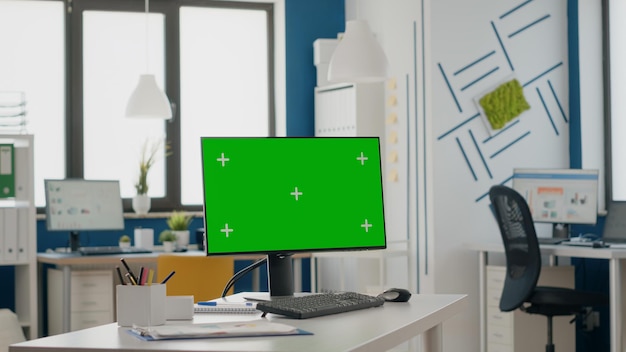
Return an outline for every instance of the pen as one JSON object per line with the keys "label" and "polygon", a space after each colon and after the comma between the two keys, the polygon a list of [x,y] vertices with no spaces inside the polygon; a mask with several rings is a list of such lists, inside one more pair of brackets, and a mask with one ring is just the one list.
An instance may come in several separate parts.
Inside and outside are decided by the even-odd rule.
{"label": "pen", "polygon": [[153,281],[154,271],[155,270],[151,269],[149,271],[147,282],[148,285],[151,285]]}
{"label": "pen", "polygon": [[249,302],[245,302],[233,303],[225,302],[205,301],[200,301],[199,300],[198,305],[207,306],[224,306],[229,307],[227,306],[238,307],[253,307],[254,305],[253,303]]}
{"label": "pen", "polygon": [[116,270],[120,281],[121,283],[121,285],[126,285],[126,283],[119,267],[120,266],[116,266]]}
{"label": "pen", "polygon": [[144,285],[146,277],[145,276],[144,268],[143,265],[140,269],[138,280],[138,284],[140,285]]}
{"label": "pen", "polygon": [[135,282],[137,281],[137,277],[134,274],[131,269],[126,262],[124,258],[122,258],[120,259],[125,268],[126,268],[128,274],[129,272],[130,276],[131,277],[132,277]]}
{"label": "pen", "polygon": [[172,271],[161,283],[161,284],[165,284],[175,273],[175,271]]}
{"label": "pen", "polygon": [[129,273],[124,274],[127,276],[132,285],[137,285],[137,283],[133,276]]}

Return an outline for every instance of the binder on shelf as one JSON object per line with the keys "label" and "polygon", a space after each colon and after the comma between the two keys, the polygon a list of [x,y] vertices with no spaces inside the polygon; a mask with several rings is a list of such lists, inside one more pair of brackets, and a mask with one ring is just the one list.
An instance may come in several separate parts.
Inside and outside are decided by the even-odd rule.
{"label": "binder on shelf", "polygon": [[4,217],[4,209],[6,208],[0,208],[0,262],[4,262],[4,230],[5,232],[4,225],[5,222]]}
{"label": "binder on shelf", "polygon": [[4,229],[4,253],[3,257],[5,262],[13,262],[17,261],[17,240],[18,236],[17,213],[17,208],[4,208],[4,219],[3,223]]}
{"label": "binder on shelf", "polygon": [[11,198],[15,197],[15,193],[14,158],[14,146],[11,144],[0,144],[0,198]]}
{"label": "binder on shelf", "polygon": [[33,191],[32,185],[30,184],[32,175],[31,174],[33,168],[29,166],[31,161],[30,148],[20,147],[16,147],[14,150],[14,162],[15,198],[17,200],[22,200],[31,201],[31,195]]}
{"label": "binder on shelf", "polygon": [[29,258],[28,257],[28,246],[30,234],[29,229],[29,208],[17,208],[17,226],[18,230],[17,235],[17,262],[27,262]]}

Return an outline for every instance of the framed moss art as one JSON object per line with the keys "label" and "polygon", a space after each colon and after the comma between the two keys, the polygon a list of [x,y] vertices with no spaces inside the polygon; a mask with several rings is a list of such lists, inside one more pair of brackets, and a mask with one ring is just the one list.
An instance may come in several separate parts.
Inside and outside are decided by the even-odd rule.
{"label": "framed moss art", "polygon": [[523,88],[517,79],[513,78],[505,81],[489,92],[482,95],[476,99],[480,113],[483,118],[490,133],[499,131],[519,116],[525,111],[531,109],[524,95]]}

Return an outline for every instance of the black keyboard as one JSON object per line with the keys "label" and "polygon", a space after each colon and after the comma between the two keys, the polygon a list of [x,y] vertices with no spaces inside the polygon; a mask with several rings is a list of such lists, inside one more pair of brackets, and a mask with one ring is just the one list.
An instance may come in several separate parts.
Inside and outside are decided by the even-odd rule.
{"label": "black keyboard", "polygon": [[124,248],[117,246],[101,246],[99,247],[83,247],[79,248],[79,252],[83,255],[104,255],[127,254],[150,253],[152,251],[142,248],[136,247]]}
{"label": "black keyboard", "polygon": [[294,297],[283,297],[269,301],[257,302],[256,309],[266,313],[271,313],[278,314],[297,319],[302,319],[352,311],[367,308],[381,306],[384,302],[383,298],[371,296],[353,292],[341,292],[339,293],[325,293]]}

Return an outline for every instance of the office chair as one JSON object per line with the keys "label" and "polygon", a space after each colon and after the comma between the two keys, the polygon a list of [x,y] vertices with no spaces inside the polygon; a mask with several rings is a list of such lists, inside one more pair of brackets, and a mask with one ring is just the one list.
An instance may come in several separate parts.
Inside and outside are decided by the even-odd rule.
{"label": "office chair", "polygon": [[22,342],[26,340],[21,326],[17,316],[14,312],[8,309],[0,309],[0,352],[8,352],[8,346],[15,343]]}
{"label": "office chair", "polygon": [[506,262],[506,276],[499,306],[500,310],[504,312],[514,311],[519,308],[526,313],[543,315],[547,317],[547,335],[546,352],[554,352],[552,324],[554,316],[580,315],[586,313],[584,307],[608,305],[608,296],[601,293],[582,291],[568,288],[537,286],[538,279],[541,271],[541,255],[533,222],[528,205],[523,197],[514,190],[505,186],[497,185],[490,188],[489,195],[499,226],[505,250]]}

